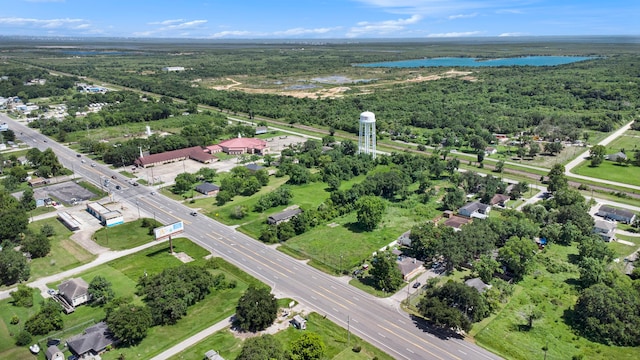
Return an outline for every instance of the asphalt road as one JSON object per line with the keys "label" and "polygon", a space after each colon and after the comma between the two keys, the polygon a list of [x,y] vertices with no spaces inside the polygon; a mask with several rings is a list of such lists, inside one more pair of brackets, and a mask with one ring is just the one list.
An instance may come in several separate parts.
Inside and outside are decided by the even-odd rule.
{"label": "asphalt road", "polygon": [[191,209],[159,194],[151,195],[153,189],[143,186],[132,187],[117,172],[99,164],[93,167],[88,159],[83,163],[76,153],[33,130],[1,114],[0,118],[9,123],[18,138],[42,150],[52,148],[64,166],[73,170],[79,175],[100,186],[103,178],[115,175],[118,179],[111,179],[112,187],[118,184],[123,188],[115,193],[116,199],[131,206],[137,206],[164,224],[169,224],[180,220],[184,221],[185,231],[183,235],[271,286],[276,296],[292,298],[321,314],[325,315],[331,320],[398,359],[499,359],[499,357],[453,334],[446,334],[431,328],[398,309],[397,302],[389,299],[379,299],[309,266],[205,216],[190,216]]}

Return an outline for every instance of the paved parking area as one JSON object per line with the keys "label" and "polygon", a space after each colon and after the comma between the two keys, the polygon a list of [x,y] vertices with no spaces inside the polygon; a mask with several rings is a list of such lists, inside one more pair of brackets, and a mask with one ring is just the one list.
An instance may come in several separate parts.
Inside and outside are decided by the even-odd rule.
{"label": "paved parking area", "polygon": [[65,182],[59,183],[40,188],[39,189],[46,192],[50,196],[55,198],[66,204],[70,205],[77,202],[85,201],[96,195],[88,190],[82,187],[73,181],[67,181]]}

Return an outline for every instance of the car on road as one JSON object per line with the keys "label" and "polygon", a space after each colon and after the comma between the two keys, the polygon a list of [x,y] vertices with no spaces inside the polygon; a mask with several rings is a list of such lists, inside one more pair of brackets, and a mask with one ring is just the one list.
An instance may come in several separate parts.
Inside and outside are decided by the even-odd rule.
{"label": "car on road", "polygon": [[151,195],[155,195],[156,194],[153,190],[150,194]]}
{"label": "car on road", "polygon": [[118,178],[114,175],[112,175],[111,177],[112,179],[116,179]]}
{"label": "car on road", "polygon": [[421,283],[420,282],[416,282],[413,284],[413,288],[415,289],[420,287],[421,285]]}
{"label": "car on road", "polygon": [[76,154],[76,157],[80,158],[81,156],[81,154]]}
{"label": "car on road", "polygon": [[120,185],[116,185],[115,188],[116,190],[120,190],[121,188],[121,186]]}
{"label": "car on road", "polygon": [[189,213],[191,214],[189,215],[193,216],[197,216],[197,212],[195,211],[193,211]]}
{"label": "car on road", "polygon": [[97,164],[93,163],[92,162],[91,167],[95,167],[96,165]]}
{"label": "car on road", "polygon": [[131,185],[135,186],[139,186],[140,185],[136,182],[132,182],[134,183]]}
{"label": "car on road", "polygon": [[46,139],[42,141],[44,141],[46,144],[47,140]]}

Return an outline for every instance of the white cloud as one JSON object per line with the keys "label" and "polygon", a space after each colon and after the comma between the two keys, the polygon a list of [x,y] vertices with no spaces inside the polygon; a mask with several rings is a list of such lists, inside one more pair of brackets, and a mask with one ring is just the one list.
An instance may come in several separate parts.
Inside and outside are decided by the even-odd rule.
{"label": "white cloud", "polygon": [[296,36],[308,34],[325,34],[332,31],[340,29],[339,27],[335,27],[331,28],[317,28],[313,29],[297,28],[290,29],[282,31],[277,31],[273,33],[273,35],[280,36]]}
{"label": "white cloud", "polygon": [[470,13],[472,14],[460,14],[452,15],[448,16],[448,19],[453,20],[455,19],[470,18],[476,17],[479,14],[475,13]]}
{"label": "white cloud", "polygon": [[512,13],[521,12],[516,8],[521,5],[525,6],[530,4],[532,0],[429,0],[353,0],[371,7],[380,8],[387,12],[397,14],[416,14],[433,17],[449,17],[467,13],[482,9],[486,9],[500,11],[505,8]]}
{"label": "white cloud", "polygon": [[182,22],[186,21],[183,19],[171,19],[169,20],[160,21],[147,23],[150,25],[162,25],[164,26]]}
{"label": "white cloud", "polygon": [[477,31],[471,31],[467,32],[458,32],[438,33],[428,34],[427,37],[431,38],[446,37],[444,38],[451,37],[465,37],[477,35],[481,34],[483,32]]}
{"label": "white cloud", "polygon": [[12,17],[10,18],[0,18],[0,25],[24,26],[28,26],[42,28],[53,28],[76,27],[84,24],[88,25],[87,20],[81,19],[72,19],[68,18],[60,19],[45,19],[23,18]]}
{"label": "white cloud", "polygon": [[522,36],[526,36],[527,34],[528,33],[516,32],[509,32],[505,33],[502,33],[497,36],[502,37],[511,37]]}
{"label": "white cloud", "polygon": [[[207,23],[207,20],[197,20],[187,21],[184,19],[170,19],[166,20],[148,23],[148,25],[162,25],[158,29],[135,32],[131,35],[141,37],[148,37],[156,35],[165,36],[182,36],[190,33],[183,30],[190,29],[204,29],[203,25]],[[182,30],[178,33],[176,33],[177,30]]]}
{"label": "white cloud", "polygon": [[364,21],[357,23],[357,26],[352,27],[347,34],[348,37],[355,37],[363,35],[387,35],[399,32],[406,29],[407,25],[417,24],[422,18],[422,16],[413,14],[410,18],[384,21],[378,22],[370,22]]}
{"label": "white cloud", "polygon": [[210,37],[213,38],[217,38],[236,37],[240,37],[255,36],[255,34],[251,32],[247,31],[239,31],[227,30],[229,31],[224,31],[212,34]]}

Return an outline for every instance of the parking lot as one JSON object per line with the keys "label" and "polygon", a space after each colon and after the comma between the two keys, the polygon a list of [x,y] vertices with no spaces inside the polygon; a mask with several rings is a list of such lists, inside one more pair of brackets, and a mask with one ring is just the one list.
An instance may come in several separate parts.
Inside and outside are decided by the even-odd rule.
{"label": "parking lot", "polygon": [[77,184],[76,182],[72,181],[68,181],[59,183],[40,188],[42,191],[46,192],[48,196],[55,198],[68,205],[72,205],[76,202],[86,201],[94,196],[95,194]]}

